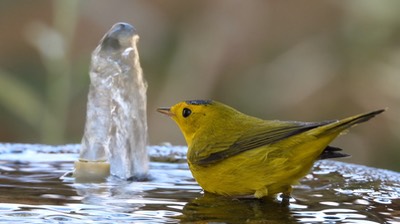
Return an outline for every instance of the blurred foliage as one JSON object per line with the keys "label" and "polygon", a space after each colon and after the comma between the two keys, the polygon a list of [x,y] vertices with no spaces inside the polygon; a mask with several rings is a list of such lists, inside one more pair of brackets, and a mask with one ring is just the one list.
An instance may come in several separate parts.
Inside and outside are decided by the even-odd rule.
{"label": "blurred foliage", "polygon": [[174,104],[179,101],[189,99],[212,98],[228,104],[246,113],[267,119],[314,121],[344,117],[374,109],[390,107],[386,113],[354,129],[346,136],[338,139],[333,144],[343,148],[354,157],[346,161],[367,165],[400,170],[400,46],[398,40],[400,36],[400,1],[351,0],[347,1],[215,1],[127,1],[112,2],[101,0],[38,1],[4,0],[0,2],[0,27],[3,32],[0,36],[0,142],[27,142],[53,144],[79,142],[83,132],[86,105],[90,56],[101,37],[114,23],[122,21],[135,25],[141,37],[139,45],[142,66],[149,85],[148,94],[149,130],[151,145],[166,141],[176,144],[185,144],[180,132],[173,122],[155,112],[155,108]]}

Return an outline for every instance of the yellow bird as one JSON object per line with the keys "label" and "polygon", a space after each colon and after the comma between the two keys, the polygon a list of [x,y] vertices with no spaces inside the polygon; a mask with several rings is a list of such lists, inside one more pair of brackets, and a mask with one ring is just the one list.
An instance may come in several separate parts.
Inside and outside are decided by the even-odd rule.
{"label": "yellow bird", "polygon": [[283,197],[289,198],[292,190],[291,186],[297,184],[299,180],[307,174],[317,159],[344,157],[348,155],[340,153],[341,149],[327,145],[342,132],[359,123],[367,121],[385,110],[379,110],[354,116],[340,120],[334,120],[318,122],[308,122],[265,120],[246,115],[228,106],[213,100],[191,100],[179,103],[169,108],[158,108],[158,111],[169,116],[177,123],[183,134],[188,146],[187,158],[190,170],[198,183],[206,192],[228,196],[240,196],[253,195],[257,198],[272,196],[278,193],[283,193]]}

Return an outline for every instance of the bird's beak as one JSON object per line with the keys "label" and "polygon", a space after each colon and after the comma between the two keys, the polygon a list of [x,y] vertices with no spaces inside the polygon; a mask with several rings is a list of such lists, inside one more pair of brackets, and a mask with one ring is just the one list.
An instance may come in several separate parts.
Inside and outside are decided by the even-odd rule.
{"label": "bird's beak", "polygon": [[157,111],[161,113],[171,117],[171,116],[175,115],[171,112],[170,108],[166,107],[160,107],[162,108],[158,108]]}

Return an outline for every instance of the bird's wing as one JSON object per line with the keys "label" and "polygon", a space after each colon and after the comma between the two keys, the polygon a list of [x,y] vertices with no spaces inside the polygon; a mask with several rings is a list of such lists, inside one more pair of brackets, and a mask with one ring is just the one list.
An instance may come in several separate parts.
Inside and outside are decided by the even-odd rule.
{"label": "bird's wing", "polygon": [[321,122],[275,122],[273,126],[265,125],[257,126],[245,131],[233,142],[217,142],[214,144],[209,144],[200,151],[205,153],[199,153],[193,158],[189,158],[191,162],[200,165],[207,165],[215,163],[245,151],[274,143],[287,138],[321,126],[326,125],[336,121],[325,121]]}

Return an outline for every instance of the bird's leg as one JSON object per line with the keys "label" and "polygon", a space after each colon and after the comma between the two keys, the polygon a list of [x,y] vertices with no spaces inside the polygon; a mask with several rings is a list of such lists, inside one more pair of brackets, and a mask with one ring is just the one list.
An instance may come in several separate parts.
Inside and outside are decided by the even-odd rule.
{"label": "bird's leg", "polygon": [[283,191],[280,197],[282,198],[281,205],[286,206],[290,204],[291,193],[292,191],[292,187],[289,185],[285,191]]}

